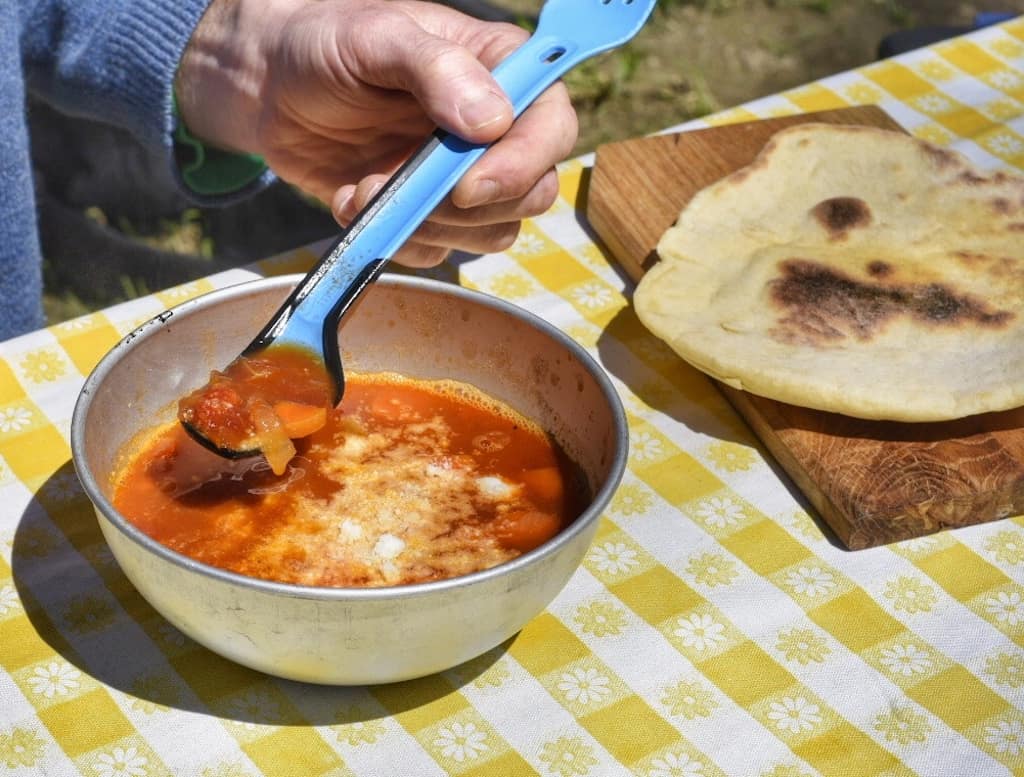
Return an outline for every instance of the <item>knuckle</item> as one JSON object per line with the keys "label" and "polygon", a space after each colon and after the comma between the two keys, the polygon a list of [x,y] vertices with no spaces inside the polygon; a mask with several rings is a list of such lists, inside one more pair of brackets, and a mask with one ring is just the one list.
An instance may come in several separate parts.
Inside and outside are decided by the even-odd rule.
{"label": "knuckle", "polygon": [[490,239],[488,248],[492,251],[497,252],[506,250],[514,244],[518,236],[521,226],[521,222],[517,221],[496,225],[491,231]]}

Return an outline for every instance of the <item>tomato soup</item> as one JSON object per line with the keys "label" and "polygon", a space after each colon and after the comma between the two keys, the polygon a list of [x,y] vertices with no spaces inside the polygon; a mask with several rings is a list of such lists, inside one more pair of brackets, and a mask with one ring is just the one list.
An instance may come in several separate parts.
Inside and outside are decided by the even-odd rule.
{"label": "tomato soup", "polygon": [[415,381],[391,374],[349,375],[342,404],[329,412],[325,426],[295,442],[297,450],[282,475],[275,475],[263,457],[227,460],[202,448],[176,423],[155,431],[140,448],[125,456],[116,476],[113,503],[128,520],[159,542],[193,559],[244,575],[288,583],[334,587],[399,585],[442,579],[482,570],[515,558],[549,540],[582,512],[588,495],[578,471],[543,430],[508,407],[461,383]]}

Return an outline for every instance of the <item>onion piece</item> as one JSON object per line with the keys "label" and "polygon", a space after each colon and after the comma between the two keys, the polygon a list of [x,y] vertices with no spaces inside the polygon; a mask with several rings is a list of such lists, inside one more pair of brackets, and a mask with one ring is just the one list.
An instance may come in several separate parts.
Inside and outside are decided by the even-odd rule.
{"label": "onion piece", "polygon": [[249,411],[256,430],[253,441],[262,452],[275,475],[281,476],[287,469],[287,465],[296,453],[296,449],[276,414],[267,402],[257,400],[250,404]]}

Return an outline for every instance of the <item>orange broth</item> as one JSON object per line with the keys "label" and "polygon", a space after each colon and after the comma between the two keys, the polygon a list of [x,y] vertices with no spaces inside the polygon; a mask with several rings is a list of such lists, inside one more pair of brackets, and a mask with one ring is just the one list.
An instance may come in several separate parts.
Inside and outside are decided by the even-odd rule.
{"label": "orange broth", "polygon": [[195,560],[248,576],[289,583],[333,587],[398,585],[448,578],[495,566],[545,543],[578,516],[586,505],[585,487],[575,467],[541,428],[465,383],[415,381],[385,373],[380,375],[348,375],[343,402],[327,414],[327,425],[295,442],[297,453],[278,477],[262,457],[229,461],[202,448],[176,423],[157,430],[136,454],[127,455],[115,478],[113,503],[126,518],[155,540]]}

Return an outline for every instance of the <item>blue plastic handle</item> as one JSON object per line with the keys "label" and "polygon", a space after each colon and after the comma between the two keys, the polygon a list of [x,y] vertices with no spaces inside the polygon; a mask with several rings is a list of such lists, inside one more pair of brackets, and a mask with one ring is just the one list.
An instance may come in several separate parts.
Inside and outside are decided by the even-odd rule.
{"label": "blue plastic handle", "polygon": [[[473,144],[439,130],[395,173],[290,296],[245,352],[250,354],[274,343],[290,344],[321,352],[330,372],[336,377],[339,400],[343,389],[343,378],[335,333],[340,318],[395,253],[446,196],[474,162],[485,152],[487,145]],[[547,88],[583,60],[627,41],[644,25],[656,0],[592,0],[593,13],[582,13],[587,0],[552,0],[543,8],[536,32],[492,72],[511,102],[516,117]]]}

